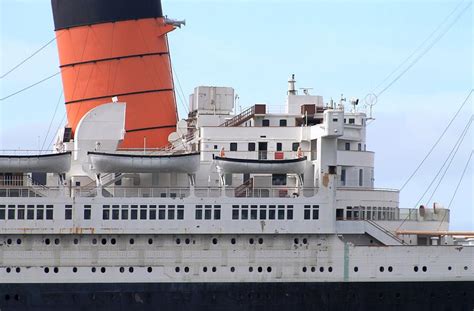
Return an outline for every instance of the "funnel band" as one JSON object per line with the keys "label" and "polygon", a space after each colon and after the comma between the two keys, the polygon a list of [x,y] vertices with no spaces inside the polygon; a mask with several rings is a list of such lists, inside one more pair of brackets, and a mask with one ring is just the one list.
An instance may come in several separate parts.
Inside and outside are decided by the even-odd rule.
{"label": "funnel band", "polygon": [[132,129],[126,130],[127,133],[134,132],[142,131],[153,130],[167,128],[175,128],[176,126],[176,124],[172,124],[174,125],[165,125],[152,127],[142,128]]}
{"label": "funnel band", "polygon": [[65,102],[65,104],[72,104],[85,101],[97,100],[99,99],[116,97],[123,96],[141,94],[158,92],[162,92],[173,91],[173,89],[155,89],[153,90],[146,90],[142,91],[125,93],[119,94],[114,94],[101,96],[97,97],[80,99],[71,101]]}
{"label": "funnel band", "polygon": [[156,52],[154,53],[136,54],[110,58],[96,59],[87,61],[71,63],[60,65],[60,68],[68,67],[92,63],[96,63],[108,61],[119,60],[130,58],[145,57],[150,56],[165,55],[169,55],[169,52]]}
{"label": "funnel band", "polygon": [[162,9],[160,0],[70,0],[51,0],[55,27],[55,30],[59,30],[69,28],[80,26],[91,25],[103,23],[138,19],[163,17]]}

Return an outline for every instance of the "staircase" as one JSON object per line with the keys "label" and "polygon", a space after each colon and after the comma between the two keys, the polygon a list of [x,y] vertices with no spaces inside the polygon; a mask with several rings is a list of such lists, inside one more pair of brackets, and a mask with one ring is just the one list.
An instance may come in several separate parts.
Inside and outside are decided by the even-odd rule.
{"label": "staircase", "polygon": [[253,191],[253,178],[250,178],[242,184],[234,189],[234,196],[237,197],[248,197],[247,193],[252,193]]}
{"label": "staircase", "polygon": [[260,104],[251,107],[245,110],[239,114],[233,117],[232,119],[228,120],[220,125],[222,127],[235,127],[240,125],[254,117],[256,115],[264,115],[266,112],[266,105]]}
{"label": "staircase", "polygon": [[[375,222],[371,220],[365,220],[366,224],[369,224],[369,226],[366,226],[366,232],[371,235],[380,240],[380,235],[374,233],[376,232],[369,227],[372,227],[376,229],[375,231],[378,231],[384,233],[385,235],[381,234],[384,236],[384,242],[388,245],[406,245],[406,243],[401,239],[390,231],[381,226]],[[378,236],[373,236],[376,235]]]}

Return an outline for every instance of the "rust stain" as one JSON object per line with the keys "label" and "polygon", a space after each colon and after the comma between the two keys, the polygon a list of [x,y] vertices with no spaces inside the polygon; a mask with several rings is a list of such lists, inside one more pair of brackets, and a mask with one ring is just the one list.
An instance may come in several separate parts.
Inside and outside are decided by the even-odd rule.
{"label": "rust stain", "polygon": [[328,187],[329,183],[329,176],[326,172],[323,176],[323,178],[322,183],[324,187]]}

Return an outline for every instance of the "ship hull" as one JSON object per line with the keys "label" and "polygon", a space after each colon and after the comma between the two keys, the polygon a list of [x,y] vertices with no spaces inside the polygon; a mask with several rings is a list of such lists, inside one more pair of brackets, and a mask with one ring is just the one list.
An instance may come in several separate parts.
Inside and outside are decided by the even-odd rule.
{"label": "ship hull", "polygon": [[304,283],[263,282],[259,283],[97,283],[29,284],[0,284],[0,310],[134,310],[290,310],[383,310],[435,310],[472,311],[474,307],[474,282],[350,282],[340,283],[332,282]]}

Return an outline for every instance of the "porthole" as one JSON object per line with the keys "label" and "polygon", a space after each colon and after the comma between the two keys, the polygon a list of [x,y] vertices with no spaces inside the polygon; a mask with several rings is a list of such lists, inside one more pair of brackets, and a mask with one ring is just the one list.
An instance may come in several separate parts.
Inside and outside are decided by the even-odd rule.
{"label": "porthole", "polygon": [[12,239],[8,238],[7,240],[7,244],[10,245],[12,244]]}
{"label": "porthole", "polygon": [[76,246],[79,242],[77,238],[76,237],[73,241],[73,242]]}
{"label": "porthole", "polygon": [[230,270],[231,272],[235,272],[235,267],[231,267]]}
{"label": "porthole", "polygon": [[450,266],[448,266],[448,270],[451,271],[452,269],[452,267]]}
{"label": "porthole", "polygon": [[175,267],[175,272],[178,273],[180,272],[180,268],[179,267]]}
{"label": "porthole", "polygon": [[203,272],[207,272],[208,268],[207,267],[203,267]]}
{"label": "porthole", "polygon": [[107,242],[108,241],[104,238],[102,239],[101,240],[102,245],[105,245]]}
{"label": "porthole", "polygon": [[133,267],[129,267],[129,273],[133,273],[134,272],[134,268]]}
{"label": "porthole", "polygon": [[423,266],[422,269],[423,272],[426,272],[427,271],[427,267],[425,266]]}
{"label": "porthole", "polygon": [[54,267],[53,271],[54,273],[58,273],[59,272],[59,268],[58,267]]}
{"label": "porthole", "polygon": [[188,238],[185,239],[185,244],[190,244],[190,239]]}
{"label": "porthole", "polygon": [[217,238],[213,238],[212,241],[212,242],[214,245],[218,243],[218,242]]}
{"label": "porthole", "polygon": [[116,239],[114,238],[113,237],[110,241],[111,244],[114,245],[116,244]]}
{"label": "porthole", "polygon": [[101,273],[105,273],[106,272],[106,268],[105,267],[101,267]]}
{"label": "porthole", "polygon": [[148,267],[147,270],[148,273],[151,273],[153,269],[151,268],[153,267]]}
{"label": "porthole", "polygon": [[17,239],[16,243],[19,245],[23,242],[22,241],[21,239]]}
{"label": "porthole", "polygon": [[59,245],[60,243],[60,241],[57,237],[54,241],[55,246],[56,245]]}
{"label": "porthole", "polygon": [[311,272],[315,272],[316,270],[316,268],[315,267],[311,267]]}
{"label": "porthole", "polygon": [[234,238],[231,239],[231,244],[236,244],[236,239]]}
{"label": "porthole", "polygon": [[270,273],[272,272],[272,268],[271,267],[267,267],[267,272]]}
{"label": "porthole", "polygon": [[418,266],[414,266],[414,272],[418,272],[419,269]]}
{"label": "porthole", "polygon": [[324,272],[324,267],[320,267],[319,271],[322,272]]}
{"label": "porthole", "polygon": [[257,271],[260,273],[264,270],[263,269],[262,267],[258,267]]}
{"label": "porthole", "polygon": [[49,268],[47,267],[44,268],[44,273],[49,273]]}
{"label": "porthole", "polygon": [[254,244],[254,239],[252,238],[249,239],[249,244]]}
{"label": "porthole", "polygon": [[354,272],[358,272],[358,267],[356,267],[358,266],[354,267]]}
{"label": "porthole", "polygon": [[388,269],[389,272],[392,272],[393,271],[393,267],[391,266],[389,266]]}
{"label": "porthole", "polygon": [[308,242],[308,241],[305,237],[303,240],[303,244],[307,244]]}
{"label": "porthole", "polygon": [[78,270],[77,267],[73,267],[73,270],[72,268],[73,273],[77,273]]}
{"label": "porthole", "polygon": [[175,243],[179,245],[181,242],[181,241],[178,237],[175,242],[177,242]]}
{"label": "porthole", "polygon": [[153,239],[151,238],[148,239],[148,243],[149,245],[153,244]]}
{"label": "porthole", "polygon": [[185,267],[184,270],[185,273],[189,273],[189,267]]}
{"label": "porthole", "polygon": [[6,270],[7,273],[10,273],[11,272],[11,268],[9,267],[7,267]]}
{"label": "porthole", "polygon": [[333,270],[333,268],[331,266],[328,268],[328,272],[332,272]]}
{"label": "porthole", "polygon": [[49,245],[50,243],[50,239],[48,238],[46,239],[44,240],[46,241],[44,241],[46,245]]}
{"label": "porthole", "polygon": [[468,266],[464,266],[464,270],[467,271],[468,270]]}
{"label": "porthole", "polygon": [[96,272],[96,268],[94,267],[91,268],[92,273],[95,273]]}
{"label": "porthole", "polygon": [[259,238],[258,241],[259,244],[263,244],[263,238]]}
{"label": "porthole", "polygon": [[303,272],[307,272],[307,268],[305,267],[303,267],[302,270]]}
{"label": "porthole", "polygon": [[135,242],[133,238],[132,237],[129,241],[129,244],[133,245]]}
{"label": "porthole", "polygon": [[16,269],[16,273],[20,273],[21,269],[22,268],[18,267]]}
{"label": "porthole", "polygon": [[125,269],[124,267],[120,267],[119,269],[120,273],[124,273]]}
{"label": "porthole", "polygon": [[253,272],[253,267],[249,267],[249,272]]}
{"label": "porthole", "polygon": [[97,240],[95,237],[92,241],[92,244],[95,245],[97,244]]}
{"label": "porthole", "polygon": [[379,269],[380,272],[384,272],[384,267],[382,266],[380,266]]}
{"label": "porthole", "polygon": [[294,244],[299,244],[299,239],[297,238],[294,239]]}
{"label": "porthole", "polygon": [[216,267],[212,267],[212,272],[216,272],[217,271]]}

